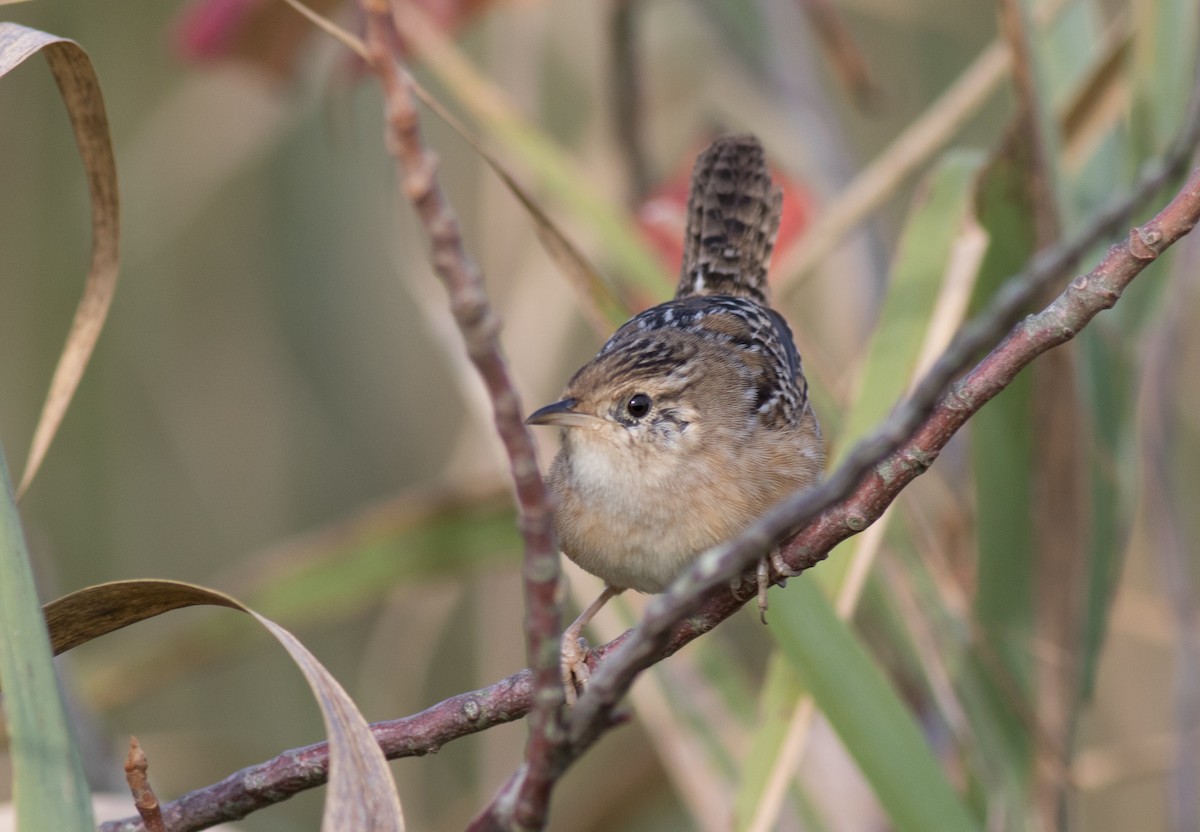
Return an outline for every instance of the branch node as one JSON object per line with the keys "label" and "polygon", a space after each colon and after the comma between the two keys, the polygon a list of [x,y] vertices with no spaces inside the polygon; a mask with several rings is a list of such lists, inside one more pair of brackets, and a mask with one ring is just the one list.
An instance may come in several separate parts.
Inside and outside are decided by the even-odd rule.
{"label": "branch node", "polygon": [[936,451],[932,452],[925,451],[924,449],[914,447],[903,452],[901,457],[905,464],[918,476],[928,470],[936,459],[938,455]]}
{"label": "branch node", "polygon": [[845,518],[845,525],[855,533],[860,532],[868,526],[866,518],[862,515],[857,513],[848,513]]}
{"label": "branch node", "polygon": [[972,389],[961,380],[954,384],[946,397],[945,402],[947,409],[956,412],[973,412],[976,407],[975,403],[976,397]]}
{"label": "branch node", "polygon": [[1140,260],[1151,261],[1157,258],[1159,254],[1159,245],[1163,239],[1162,231],[1151,222],[1144,226],[1131,229],[1129,248],[1131,255]]}
{"label": "branch node", "polygon": [[[426,151],[421,157],[419,162],[409,169],[403,179],[406,196],[415,204],[421,203],[431,195],[436,179],[438,164],[437,155],[432,151]],[[442,230],[441,223],[430,222],[431,229]],[[439,220],[446,219],[442,216]]]}

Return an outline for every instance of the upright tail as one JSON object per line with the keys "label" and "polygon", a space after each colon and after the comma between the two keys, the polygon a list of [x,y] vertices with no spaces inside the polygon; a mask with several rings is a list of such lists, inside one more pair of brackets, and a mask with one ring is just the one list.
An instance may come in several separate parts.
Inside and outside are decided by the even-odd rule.
{"label": "upright tail", "polygon": [[746,297],[766,305],[768,292],[766,276],[780,221],[781,190],[773,184],[761,144],[752,134],[719,137],[698,157],[693,170],[689,198],[680,281],[676,291],[677,298],[701,295],[728,295]]}

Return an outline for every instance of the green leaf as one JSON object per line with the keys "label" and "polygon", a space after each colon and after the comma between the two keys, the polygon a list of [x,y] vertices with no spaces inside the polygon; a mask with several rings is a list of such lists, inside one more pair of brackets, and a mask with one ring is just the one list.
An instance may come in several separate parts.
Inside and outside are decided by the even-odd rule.
{"label": "green leaf", "polygon": [[771,609],[776,620],[770,628],[788,660],[792,663],[869,783],[897,830],[916,832],[982,829],[952,786],[895,688],[853,632],[838,618],[815,582],[802,578],[794,581],[787,592],[797,601]]}
{"label": "green leaf", "polygon": [[1082,394],[1092,421],[1088,457],[1090,500],[1089,554],[1081,613],[1082,657],[1080,663],[1079,695],[1082,702],[1092,695],[1100,655],[1137,502],[1138,481],[1137,472],[1121,464],[1122,451],[1128,450],[1133,437],[1133,406],[1137,400],[1137,383],[1132,372],[1131,357],[1124,345],[1137,334],[1127,325],[1122,343],[1113,343],[1101,326],[1087,329],[1080,336],[1080,371]]}
{"label": "green leaf", "polygon": [[89,790],[85,780],[78,750],[72,737],[51,656],[51,647],[36,592],[4,456],[0,451],[0,478],[3,482],[3,493],[0,497],[0,684],[13,768],[13,793],[19,832],[89,832],[94,829]]}

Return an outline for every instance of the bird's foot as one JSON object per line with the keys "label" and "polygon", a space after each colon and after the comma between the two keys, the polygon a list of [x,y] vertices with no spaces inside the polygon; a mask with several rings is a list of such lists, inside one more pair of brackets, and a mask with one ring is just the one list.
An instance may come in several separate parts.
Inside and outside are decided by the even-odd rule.
{"label": "bird's foot", "polygon": [[569,628],[563,635],[561,646],[561,671],[563,687],[567,706],[573,708],[579,695],[586,687],[590,674],[590,669],[586,663],[587,649],[587,641],[581,637],[578,629]]}
{"label": "bird's foot", "polygon": [[768,607],[768,598],[767,591],[771,584],[773,579],[781,586],[785,586],[788,578],[800,574],[792,570],[784,560],[779,549],[775,548],[759,561],[756,574],[758,593],[758,606],[762,623],[766,625],[766,614]]}

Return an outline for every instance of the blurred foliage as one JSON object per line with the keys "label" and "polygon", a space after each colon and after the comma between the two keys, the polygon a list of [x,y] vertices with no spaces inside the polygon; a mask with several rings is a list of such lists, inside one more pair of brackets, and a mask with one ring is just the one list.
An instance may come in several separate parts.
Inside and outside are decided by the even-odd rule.
{"label": "blurred foliage", "polygon": [[[21,512],[43,599],[116,578],[164,577],[218,585],[293,631],[346,687],[369,720],[401,716],[523,666],[518,540],[487,404],[467,364],[382,142],[381,104],[352,55],[278,2],[59,4],[43,1],[4,8],[7,18],[76,39],[88,49],[106,97],[124,204],[121,285],[89,370]],[[1198,243],[1185,239],[1075,342],[992,402],[891,511],[888,523],[773,597],[770,631],[741,615],[646,676],[632,696],[640,720],[608,737],[568,775],[556,796],[551,828],[569,830],[973,828],[1188,829],[1200,775],[1195,758],[1196,519],[1199,376],[1187,370],[1196,351]],[[939,0],[916,3],[626,2],[617,49],[614,4],[422,4],[406,18],[417,77],[502,163],[595,266],[604,290],[566,278],[539,243],[537,224],[467,141],[431,113],[425,133],[505,323],[504,344],[530,409],[550,399],[600,341],[588,303],[645,305],[667,294],[678,261],[663,241],[682,231],[680,176],[716,129],[750,130],[762,136],[801,225],[836,212],[857,178],[1002,38],[994,12]],[[881,416],[963,315],[978,309],[1033,251],[1081,224],[1173,138],[1185,111],[1200,41],[1197,4],[1181,0],[1011,2],[1032,86],[1014,85],[1008,73],[957,104],[956,121],[891,172],[875,203],[811,275],[776,272],[833,455]],[[92,786],[118,784],[127,734],[139,735],[164,799],[323,735],[319,715],[288,665],[245,626],[192,611],[154,620],[78,649],[61,664],[75,715]],[[0,81],[0,438],[15,468],[31,435],[87,269],[90,240],[87,187],[50,73],[31,63]],[[450,744],[436,757],[393,763],[411,829],[461,829],[520,761],[524,727],[514,724]],[[248,830],[316,828],[320,799],[307,794],[242,821]],[[640,99],[611,83],[613,56],[636,54]],[[836,40],[803,10],[823,6],[840,15],[849,41]],[[848,47],[862,56],[873,94],[845,73]],[[353,30],[353,9],[325,1],[317,7]],[[624,626],[617,604],[596,623],[600,635]],[[598,582],[572,572],[570,584],[586,599]],[[657,181],[644,201],[639,170]]]}

